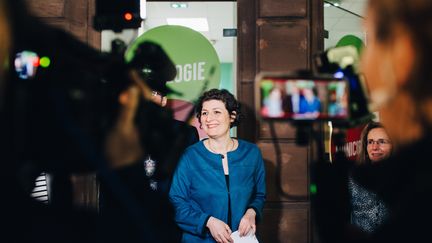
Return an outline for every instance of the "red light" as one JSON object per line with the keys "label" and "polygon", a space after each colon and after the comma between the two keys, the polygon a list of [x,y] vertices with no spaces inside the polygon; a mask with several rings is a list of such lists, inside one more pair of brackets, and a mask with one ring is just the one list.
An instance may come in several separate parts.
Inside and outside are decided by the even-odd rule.
{"label": "red light", "polygon": [[36,56],[33,60],[33,65],[34,67],[38,67],[40,64],[40,59],[37,57]]}
{"label": "red light", "polygon": [[134,16],[130,13],[128,12],[124,14],[124,19],[127,21],[131,21],[133,17]]}

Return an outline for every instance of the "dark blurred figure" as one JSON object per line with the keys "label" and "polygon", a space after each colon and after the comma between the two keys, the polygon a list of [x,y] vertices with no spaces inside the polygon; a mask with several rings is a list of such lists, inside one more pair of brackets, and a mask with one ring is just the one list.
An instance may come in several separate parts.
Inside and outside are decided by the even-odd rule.
{"label": "dark blurred figure", "polygon": [[[168,195],[169,190],[172,177],[174,171],[170,171],[172,172],[163,180],[156,180],[153,176],[155,171],[157,167],[158,162],[154,160],[150,154],[146,154],[144,162],[145,173],[148,178],[149,176],[150,185],[153,190],[158,191],[166,195]],[[199,135],[197,130],[194,126],[190,125],[186,122],[173,119],[173,125],[175,131],[179,132],[183,130],[187,136],[186,139],[187,143],[185,147],[189,146],[199,141]],[[153,89],[151,93],[151,100],[162,107],[166,107],[167,101],[167,93],[168,89],[158,89],[160,90]]]}
{"label": "dark blurred figure", "polygon": [[[141,165],[143,166],[140,169],[145,176],[148,180],[150,188],[154,191],[156,191],[164,196],[168,195],[169,188],[174,170],[167,171],[167,175],[165,175],[161,178],[157,176],[158,162],[150,153],[145,153]],[[195,127],[190,125],[185,122],[172,119],[172,123],[173,129],[177,136],[185,135],[185,143],[184,148],[185,148],[199,141],[199,137],[198,132]],[[160,82],[164,85],[154,85],[150,90],[145,87],[141,90],[144,97],[146,92],[149,93],[147,98],[154,103],[163,108],[165,108],[167,103],[167,92],[170,92],[169,88],[165,85],[167,82]],[[105,201],[104,192],[105,188],[102,188],[101,192],[99,196],[100,200],[99,204],[102,211],[105,209]],[[147,82],[155,82],[157,81],[151,80],[147,80]],[[173,169],[176,167],[175,166],[169,167]]]}
{"label": "dark blurred figure", "polygon": [[299,113],[300,105],[300,91],[295,82],[290,82],[286,85],[288,85],[288,95],[286,95],[283,101],[283,107],[285,112],[291,116],[294,114]]}
{"label": "dark blurred figure", "polygon": [[[0,158],[3,175],[1,179],[4,198],[0,215],[4,226],[0,237],[2,242],[176,242],[178,238],[176,225],[173,220],[173,210],[167,199],[150,189],[148,180],[142,172],[142,162],[145,152],[136,123],[137,110],[142,102],[141,88],[145,83],[135,69],[129,69],[119,76],[129,80],[122,89],[117,89],[115,103],[118,108],[109,130],[102,138],[101,148],[94,149],[90,140],[85,137],[82,141],[72,135],[83,135],[75,127],[71,118],[55,109],[58,101],[63,101],[63,88],[68,92],[69,85],[75,85],[66,81],[76,81],[77,85],[93,80],[102,69],[110,69],[122,68],[116,60],[109,60],[63,31],[44,25],[27,13],[24,4],[19,0],[0,0]],[[29,197],[36,178],[42,171],[59,175],[95,169],[101,176],[101,183],[108,189],[106,195],[112,207],[102,214],[88,209],[78,208],[66,203],[43,204]],[[54,76],[36,76],[34,80],[17,80],[13,64],[14,54],[18,48],[28,48],[32,50],[45,50],[56,58],[51,71]],[[39,125],[39,130],[29,129],[27,119],[19,119],[20,115],[36,109],[36,113],[28,113],[36,116],[25,117]],[[90,117],[78,116],[73,118],[85,121]],[[64,198],[70,198],[69,191],[65,191]],[[60,146],[66,144],[75,145],[67,148]],[[33,102],[25,102],[24,98],[28,98]],[[74,160],[82,155],[83,160]],[[61,129],[64,121],[66,128]],[[69,161],[68,156],[74,158]]]}
{"label": "dark blurred figure", "polygon": [[316,87],[305,87],[301,89],[301,91],[302,95],[300,96],[299,109],[299,113],[296,117],[303,118],[310,118],[315,119],[320,115],[321,109],[321,102],[318,96],[318,93]]}
{"label": "dark blurred figure", "polygon": [[[362,57],[362,67],[370,92],[370,96],[373,107],[379,111],[380,119],[397,150],[387,159],[376,165],[364,165],[353,171],[353,178],[368,190],[375,192],[389,208],[389,219],[366,238],[349,240],[343,237],[346,231],[335,222],[332,211],[327,214],[328,223],[333,223],[333,227],[327,227],[328,233],[322,235],[324,242],[421,242],[430,241],[430,230],[432,214],[431,202],[432,184],[430,178],[432,171],[432,165],[430,161],[430,150],[432,143],[432,70],[431,66],[432,46],[432,0],[371,0],[368,5],[365,23],[367,34],[367,45]],[[335,192],[333,201],[340,205],[338,201],[344,199]],[[340,212],[340,208],[335,207],[329,209]],[[318,210],[329,210],[321,208],[317,205]],[[322,223],[326,219],[320,219]]]}

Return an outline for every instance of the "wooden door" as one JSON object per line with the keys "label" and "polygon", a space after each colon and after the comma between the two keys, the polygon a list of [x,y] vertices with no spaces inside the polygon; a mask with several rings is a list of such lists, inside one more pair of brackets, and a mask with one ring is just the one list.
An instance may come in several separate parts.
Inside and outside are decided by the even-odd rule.
{"label": "wooden door", "polygon": [[[276,122],[272,124],[265,122],[261,122],[255,117],[254,85],[255,75],[262,71],[291,71],[299,69],[312,69],[312,58],[315,53],[323,49],[323,0],[238,0],[238,39],[237,82],[238,98],[245,107],[246,119],[238,128],[238,137],[257,143],[261,150],[265,161],[267,177],[267,201],[264,209],[263,220],[258,226],[258,234],[263,242],[280,242],[305,243],[313,241],[312,232],[311,212],[309,196],[309,165],[313,153],[311,145],[303,146],[298,146],[295,139],[296,129],[287,122]],[[270,133],[273,125],[275,134]]]}

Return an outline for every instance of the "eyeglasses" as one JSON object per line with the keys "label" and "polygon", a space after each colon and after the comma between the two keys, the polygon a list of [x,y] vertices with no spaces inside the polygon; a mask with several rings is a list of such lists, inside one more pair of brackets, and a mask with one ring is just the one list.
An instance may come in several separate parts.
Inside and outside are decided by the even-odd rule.
{"label": "eyeglasses", "polygon": [[376,140],[370,139],[368,140],[367,141],[367,145],[370,146],[371,146],[375,144],[380,145],[380,146],[390,144],[390,140],[386,139],[380,139]]}

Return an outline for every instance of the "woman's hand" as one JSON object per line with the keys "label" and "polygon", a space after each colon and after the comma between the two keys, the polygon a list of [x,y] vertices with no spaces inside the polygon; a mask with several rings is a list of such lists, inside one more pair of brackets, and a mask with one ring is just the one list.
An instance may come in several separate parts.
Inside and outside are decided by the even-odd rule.
{"label": "woman's hand", "polygon": [[249,208],[246,212],[242,218],[240,222],[239,229],[239,233],[240,237],[247,235],[250,231],[253,234],[255,234],[256,228],[255,220],[256,216],[256,213],[254,209]]}
{"label": "woman's hand", "polygon": [[231,232],[232,234],[230,227],[222,221],[216,218],[212,217],[211,216],[207,222],[207,228],[209,229],[212,236],[216,241],[216,242],[229,243],[233,242],[233,241],[231,237]]}

